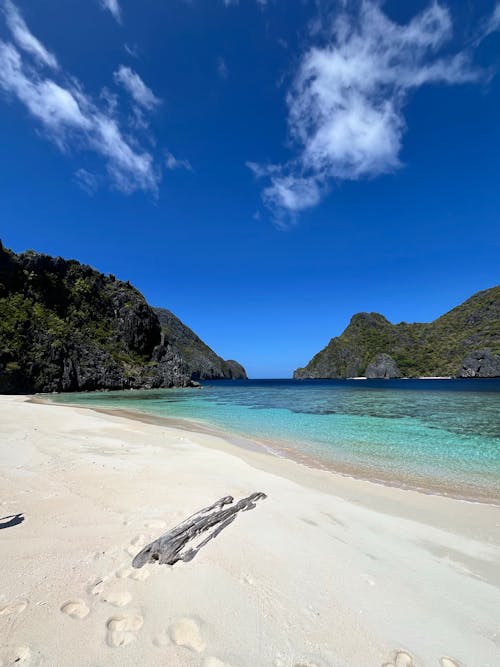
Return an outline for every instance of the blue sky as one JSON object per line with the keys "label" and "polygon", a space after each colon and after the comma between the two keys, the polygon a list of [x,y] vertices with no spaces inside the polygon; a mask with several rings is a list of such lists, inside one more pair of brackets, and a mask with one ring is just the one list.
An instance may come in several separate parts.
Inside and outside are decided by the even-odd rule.
{"label": "blue sky", "polygon": [[345,2],[270,0],[168,0],[8,1],[0,0],[0,217],[0,238],[17,252],[28,248],[76,259],[133,282],[153,305],[169,307],[221,355],[242,361],[252,377],[287,377],[343,329],[354,312],[380,311],[393,321],[429,321],[474,293],[499,283],[500,229],[500,5],[493,2]]}

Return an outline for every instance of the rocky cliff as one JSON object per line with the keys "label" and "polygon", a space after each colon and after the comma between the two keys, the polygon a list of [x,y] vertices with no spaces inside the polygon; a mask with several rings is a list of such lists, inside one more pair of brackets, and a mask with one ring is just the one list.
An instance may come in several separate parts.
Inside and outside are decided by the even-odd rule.
{"label": "rocky cliff", "polygon": [[408,323],[392,324],[384,316],[377,313],[359,313],[353,316],[348,326],[341,335],[335,338],[304,367],[294,371],[294,378],[343,378],[361,376],[385,378],[396,377],[442,376],[477,377],[500,377],[500,285],[474,295],[462,304],[430,323]]}
{"label": "rocky cliff", "polygon": [[155,308],[161,327],[165,337],[185,361],[192,380],[215,379],[247,379],[246,370],[236,361],[222,359],[189,328],[169,310],[162,308]]}
{"label": "rocky cliff", "polygon": [[76,261],[52,257],[31,251],[16,255],[0,243],[0,393],[19,393],[189,386],[196,369],[162,331],[158,316],[134,287]]}

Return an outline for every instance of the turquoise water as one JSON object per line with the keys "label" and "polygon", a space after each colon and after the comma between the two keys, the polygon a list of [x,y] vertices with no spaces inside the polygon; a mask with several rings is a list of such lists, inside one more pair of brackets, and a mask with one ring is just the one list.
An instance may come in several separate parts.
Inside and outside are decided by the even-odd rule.
{"label": "turquoise water", "polygon": [[94,407],[124,408],[162,417],[185,419],[265,443],[276,451],[315,465],[366,478],[453,495],[500,502],[500,380],[404,380],[382,381],[224,381],[205,383],[202,390],[190,389],[83,393],[56,395],[52,400]]}

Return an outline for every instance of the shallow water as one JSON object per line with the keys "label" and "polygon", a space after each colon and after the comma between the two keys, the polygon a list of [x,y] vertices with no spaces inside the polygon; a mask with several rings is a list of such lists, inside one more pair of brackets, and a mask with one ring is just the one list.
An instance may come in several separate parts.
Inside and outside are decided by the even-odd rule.
{"label": "shallow water", "polygon": [[186,419],[265,443],[276,451],[312,464],[366,478],[473,499],[500,502],[500,380],[472,380],[315,381],[271,380],[205,382],[202,390],[189,389],[84,393],[52,395],[51,400],[95,407],[125,408],[161,417]]}

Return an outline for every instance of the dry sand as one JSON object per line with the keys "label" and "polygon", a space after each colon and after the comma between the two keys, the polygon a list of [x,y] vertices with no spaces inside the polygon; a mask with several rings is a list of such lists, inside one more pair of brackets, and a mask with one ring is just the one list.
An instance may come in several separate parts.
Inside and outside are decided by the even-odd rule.
{"label": "dry sand", "polygon": [[[392,488],[316,470],[260,452],[241,449],[222,438],[78,408],[29,403],[24,397],[0,397],[0,665],[47,665],[53,667],[161,666],[176,667],[419,667],[498,667],[500,663],[500,508]],[[147,543],[197,510],[228,494],[238,499],[258,490],[268,494],[252,511],[241,513],[217,538],[209,542],[191,562],[131,568],[132,557]]]}

